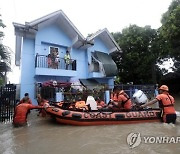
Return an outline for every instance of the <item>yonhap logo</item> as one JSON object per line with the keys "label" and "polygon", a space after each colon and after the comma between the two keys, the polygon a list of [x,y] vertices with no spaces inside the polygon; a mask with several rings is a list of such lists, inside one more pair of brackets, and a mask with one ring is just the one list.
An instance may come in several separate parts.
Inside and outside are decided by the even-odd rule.
{"label": "yonhap logo", "polygon": [[130,148],[134,148],[140,145],[141,141],[141,138],[140,133],[130,133],[127,137],[127,144],[128,144]]}
{"label": "yonhap logo", "polygon": [[175,136],[177,137],[171,136],[141,136],[141,134],[137,132],[136,133],[132,133],[128,134],[127,139],[127,144],[128,144],[130,148],[134,148],[138,146],[142,143],[147,144],[165,144],[169,143],[167,144],[173,143],[175,144],[180,143],[180,136]]}

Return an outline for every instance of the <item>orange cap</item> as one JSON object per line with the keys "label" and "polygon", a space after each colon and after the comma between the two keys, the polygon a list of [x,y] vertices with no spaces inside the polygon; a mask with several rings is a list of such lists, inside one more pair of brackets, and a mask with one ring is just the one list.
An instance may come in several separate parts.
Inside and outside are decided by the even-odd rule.
{"label": "orange cap", "polygon": [[160,90],[169,91],[169,90],[168,86],[164,85],[163,85],[158,89]]}

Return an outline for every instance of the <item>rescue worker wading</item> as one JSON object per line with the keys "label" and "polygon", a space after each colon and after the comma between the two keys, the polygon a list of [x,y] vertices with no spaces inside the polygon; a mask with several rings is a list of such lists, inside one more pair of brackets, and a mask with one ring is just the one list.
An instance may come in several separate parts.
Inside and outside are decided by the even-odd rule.
{"label": "rescue worker wading", "polygon": [[35,106],[31,104],[27,103],[29,102],[25,102],[20,104],[19,104],[16,106],[13,118],[13,124],[15,127],[22,126],[26,125],[27,123],[27,117],[29,110],[34,109],[41,109],[44,107],[42,106]]}
{"label": "rescue worker wading", "polygon": [[171,123],[175,124],[176,120],[176,114],[174,106],[175,101],[173,97],[170,95],[169,94],[169,89],[166,85],[162,85],[159,89],[159,92],[160,94],[156,96],[156,98],[149,102],[143,105],[141,105],[141,107],[145,107],[153,104],[157,102],[159,102],[159,107],[162,108],[162,121],[166,123]]}

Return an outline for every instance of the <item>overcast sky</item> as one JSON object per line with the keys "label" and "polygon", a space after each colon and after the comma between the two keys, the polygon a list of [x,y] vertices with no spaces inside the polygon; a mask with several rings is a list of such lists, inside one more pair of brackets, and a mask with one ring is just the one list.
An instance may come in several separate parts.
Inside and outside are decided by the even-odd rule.
{"label": "overcast sky", "polygon": [[[4,30],[5,36],[3,43],[11,48],[15,53],[15,42],[14,29],[12,23],[13,22],[24,24],[31,21],[53,12],[58,10],[62,10],[77,28],[81,32],[84,37],[91,33],[95,33],[99,29],[107,28],[111,32],[121,32],[122,29],[127,27],[131,24],[135,24],[141,26],[149,25],[153,28],[159,28],[161,25],[160,21],[162,14],[166,12],[172,0],[49,0],[0,0],[0,13],[2,16],[3,23],[7,26]],[[10,78],[11,82],[18,83],[17,77],[12,77],[12,75],[15,76],[13,72]],[[18,69],[14,67],[12,68],[16,70],[16,74]],[[14,61],[11,62],[14,64]]]}

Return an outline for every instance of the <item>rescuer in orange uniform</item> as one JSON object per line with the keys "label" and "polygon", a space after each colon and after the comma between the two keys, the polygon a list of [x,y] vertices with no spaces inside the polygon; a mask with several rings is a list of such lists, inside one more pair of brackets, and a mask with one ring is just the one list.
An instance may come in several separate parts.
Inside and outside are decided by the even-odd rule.
{"label": "rescuer in orange uniform", "polygon": [[115,89],[113,94],[111,94],[111,99],[110,101],[113,106],[120,109],[124,109],[131,110],[132,106],[132,104],[131,100],[128,95],[123,91],[125,90],[120,90],[117,88]]}
{"label": "rescuer in orange uniform", "polygon": [[120,108],[124,109],[131,110],[132,106],[132,103],[130,97],[123,91],[125,90],[121,90],[119,93],[118,97],[118,101],[120,104]]}
{"label": "rescuer in orange uniform", "polygon": [[30,98],[29,99],[29,94],[27,93],[25,93],[23,98],[20,100],[19,104],[26,102],[26,103],[31,104],[32,104],[32,102]]}
{"label": "rescuer in orange uniform", "polygon": [[16,106],[13,118],[13,124],[15,127],[22,126],[26,125],[27,123],[27,117],[29,110],[34,109],[41,109],[44,107],[42,106],[35,106],[31,104],[27,103],[29,102],[24,102],[20,104],[19,104]]}
{"label": "rescuer in orange uniform", "polygon": [[149,102],[143,105],[141,105],[141,107],[145,107],[153,104],[157,102],[159,102],[159,107],[162,108],[162,118],[163,122],[168,123],[174,123],[175,125],[176,119],[176,114],[174,106],[175,101],[173,97],[170,95],[169,94],[169,90],[168,86],[164,85],[163,85],[159,88],[159,92],[160,94],[156,96],[156,98]]}

